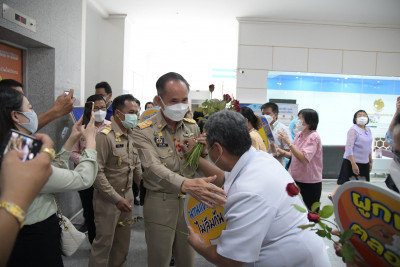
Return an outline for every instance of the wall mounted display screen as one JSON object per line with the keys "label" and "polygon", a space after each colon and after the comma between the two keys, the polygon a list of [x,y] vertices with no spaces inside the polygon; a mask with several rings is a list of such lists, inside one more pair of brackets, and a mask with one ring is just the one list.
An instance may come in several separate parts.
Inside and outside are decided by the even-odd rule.
{"label": "wall mounted display screen", "polygon": [[18,81],[22,83],[22,50],[2,43],[0,43],[0,80],[5,79],[13,79]]}
{"label": "wall mounted display screen", "polygon": [[292,72],[269,72],[267,83],[267,95],[268,99],[295,99],[298,105],[298,109],[311,108],[316,110],[319,114],[319,120],[318,131],[322,139],[323,145],[345,145],[347,132],[352,125],[353,115],[358,110],[364,110],[368,113],[370,120],[369,127],[370,125],[374,137],[384,137],[392,118],[396,108],[396,100],[400,93],[400,77],[394,77],[367,76],[353,75],[331,74],[323,74]]}

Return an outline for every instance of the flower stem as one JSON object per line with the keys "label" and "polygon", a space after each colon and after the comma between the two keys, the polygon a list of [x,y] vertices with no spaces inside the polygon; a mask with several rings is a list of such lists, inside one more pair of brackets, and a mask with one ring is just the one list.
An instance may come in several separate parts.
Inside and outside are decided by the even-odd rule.
{"label": "flower stem", "polygon": [[326,219],[320,218],[321,221],[328,222],[333,225],[338,229],[339,229],[338,225]]}

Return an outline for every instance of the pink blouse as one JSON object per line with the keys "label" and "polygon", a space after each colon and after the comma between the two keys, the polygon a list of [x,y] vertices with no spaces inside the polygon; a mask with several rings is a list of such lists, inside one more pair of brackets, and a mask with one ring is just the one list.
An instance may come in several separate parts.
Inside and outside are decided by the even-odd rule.
{"label": "pink blouse", "polygon": [[320,137],[316,131],[311,131],[307,136],[303,136],[302,132],[297,133],[294,140],[293,144],[302,152],[309,163],[301,163],[292,153],[291,165],[290,163],[289,172],[295,181],[306,183],[317,183],[322,181],[322,146]]}

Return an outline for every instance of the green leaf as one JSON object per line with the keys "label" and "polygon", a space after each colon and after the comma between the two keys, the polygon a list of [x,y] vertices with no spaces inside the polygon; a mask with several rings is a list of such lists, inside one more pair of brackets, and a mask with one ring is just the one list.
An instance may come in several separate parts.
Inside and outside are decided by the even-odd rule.
{"label": "green leaf", "polygon": [[311,211],[314,212],[320,207],[321,203],[320,202],[317,202],[313,203],[311,207]]}
{"label": "green leaf", "polygon": [[303,229],[303,230],[309,228],[313,227],[316,225],[314,224],[311,224],[307,225],[302,225],[298,226],[298,228]]}
{"label": "green leaf", "polygon": [[327,225],[326,227],[326,224],[325,224],[320,221],[317,223],[322,227],[320,228],[326,229]]}
{"label": "green leaf", "polygon": [[353,246],[352,246],[348,243],[346,243],[342,245],[342,248],[341,253],[343,257],[347,263],[353,263],[354,261],[355,250]]}
{"label": "green leaf", "polygon": [[330,232],[328,232],[327,231],[326,236],[329,240],[332,240],[332,237]]}
{"label": "green leaf", "polygon": [[347,230],[341,234],[341,237],[339,242],[343,244],[352,237],[353,233],[354,234],[352,230]]}
{"label": "green leaf", "polygon": [[194,110],[198,112],[203,112],[203,108],[201,107],[199,107]]}
{"label": "green leaf", "polygon": [[299,211],[303,213],[306,213],[307,211],[307,210],[298,205],[294,204],[292,205]]}
{"label": "green leaf", "polygon": [[321,237],[325,237],[327,233],[326,232],[325,230],[319,230],[315,233],[317,234]]}
{"label": "green leaf", "polygon": [[332,228],[327,225],[326,224],[326,229],[330,234],[332,232]]}
{"label": "green leaf", "polygon": [[320,217],[323,218],[328,218],[333,215],[334,209],[332,205],[326,205],[328,206],[324,206],[319,212]]}

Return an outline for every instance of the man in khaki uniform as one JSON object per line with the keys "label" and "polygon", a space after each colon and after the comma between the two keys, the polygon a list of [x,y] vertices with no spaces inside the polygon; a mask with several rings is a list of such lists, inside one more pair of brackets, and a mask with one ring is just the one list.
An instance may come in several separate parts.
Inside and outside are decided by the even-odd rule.
{"label": "man in khaki uniform", "polygon": [[175,228],[180,231],[187,232],[187,228],[184,217],[184,208],[185,192],[205,203],[213,202],[223,206],[225,199],[212,192],[216,191],[225,195],[225,191],[207,183],[214,181],[216,177],[187,179],[192,177],[190,169],[184,169],[182,176],[180,172],[185,161],[184,153],[179,146],[185,138],[199,137],[200,133],[194,120],[183,118],[188,109],[188,99],[189,85],[183,77],[176,73],[167,73],[159,78],[156,84],[158,96],[156,96],[157,104],[161,109],[159,113],[135,127],[133,131],[135,142],[144,170],[143,179],[147,192],[144,205],[145,232],[147,247],[148,267],[164,267],[169,266],[172,250],[174,251],[176,266],[182,266],[187,267],[194,266],[194,251],[187,243],[185,235],[158,224],[163,224]]}
{"label": "man in khaki uniform", "polygon": [[107,266],[125,266],[129,248],[130,241],[133,199],[132,186],[133,179],[138,185],[142,174],[140,161],[134,143],[131,133],[131,129],[136,125],[137,119],[138,107],[133,96],[128,94],[119,96],[115,98],[112,104],[114,119],[111,124],[105,127],[96,137],[99,170],[94,185],[94,191],[93,202],[96,230],[96,236],[92,244],[92,248],[88,266],[98,267]]}

